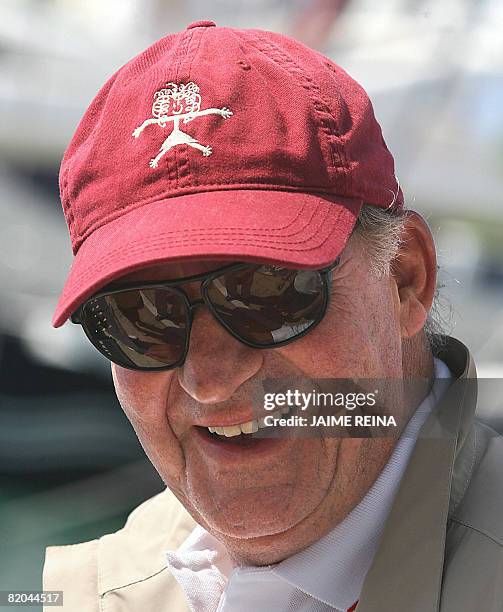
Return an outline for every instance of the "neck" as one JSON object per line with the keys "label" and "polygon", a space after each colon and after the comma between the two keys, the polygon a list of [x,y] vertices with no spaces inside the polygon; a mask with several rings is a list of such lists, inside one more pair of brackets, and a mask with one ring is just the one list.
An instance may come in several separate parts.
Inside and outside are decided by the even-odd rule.
{"label": "neck", "polygon": [[433,354],[428,339],[422,331],[413,337],[405,339],[402,344],[402,358],[403,380],[417,380],[419,384],[414,384],[413,389],[413,396],[409,398],[412,409],[416,408],[430,392],[434,381],[434,369]]}
{"label": "neck", "polygon": [[424,332],[420,332],[413,337],[404,340],[402,346],[402,357],[403,379],[414,378],[424,378],[433,379],[434,371],[433,354],[428,340]]}

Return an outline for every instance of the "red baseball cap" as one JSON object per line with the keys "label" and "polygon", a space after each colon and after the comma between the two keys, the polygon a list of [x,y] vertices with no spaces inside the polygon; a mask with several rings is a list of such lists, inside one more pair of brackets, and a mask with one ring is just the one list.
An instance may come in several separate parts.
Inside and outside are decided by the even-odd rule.
{"label": "red baseball cap", "polygon": [[60,194],[75,257],[52,321],[56,328],[89,296],[124,274],[155,263],[204,258],[262,262],[302,268],[321,268],[333,262],[345,246],[363,203],[398,210],[403,206],[403,196],[395,178],[393,157],[387,148],[367,94],[345,71],[321,54],[286,36],[256,29],[233,29],[205,21],[191,24],[181,32],[166,36],[121,67],[103,86],[84,115],[64,155],[60,171]]}

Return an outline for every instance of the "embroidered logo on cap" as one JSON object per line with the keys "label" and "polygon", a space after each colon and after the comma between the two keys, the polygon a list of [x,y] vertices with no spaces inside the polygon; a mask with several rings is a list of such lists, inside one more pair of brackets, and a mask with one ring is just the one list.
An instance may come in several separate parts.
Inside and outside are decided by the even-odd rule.
{"label": "embroidered logo on cap", "polygon": [[217,114],[226,119],[234,114],[227,107],[200,110],[201,100],[199,87],[193,82],[185,84],[177,84],[170,82],[165,87],[154,94],[154,101],[152,107],[152,118],[145,120],[142,125],[136,128],[131,135],[137,139],[146,127],[154,124],[162,128],[166,128],[169,122],[173,122],[173,128],[168,137],[164,140],[156,157],[152,158],[149,164],[151,168],[156,168],[162,156],[177,145],[185,144],[201,151],[204,157],[212,154],[212,147],[201,144],[194,138],[180,129],[180,120],[183,119],[183,123],[187,123],[198,117],[211,114]]}

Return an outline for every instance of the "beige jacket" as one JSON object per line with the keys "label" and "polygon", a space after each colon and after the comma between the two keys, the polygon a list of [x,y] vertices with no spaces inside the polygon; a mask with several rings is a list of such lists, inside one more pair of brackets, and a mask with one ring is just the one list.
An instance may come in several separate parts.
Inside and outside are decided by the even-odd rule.
{"label": "beige jacket", "polygon": [[[382,541],[365,581],[357,612],[503,612],[503,438],[486,426],[473,420],[476,403],[476,372],[471,356],[463,343],[448,337],[446,347],[437,354],[448,365],[456,379],[445,395],[438,410],[429,417],[422,429],[384,529]],[[166,490],[136,507],[121,530],[91,541],[73,545],[47,547],[43,576],[44,590],[64,590],[64,612],[189,612],[184,594],[166,567],[163,550],[178,548],[196,524],[168,489]]]}

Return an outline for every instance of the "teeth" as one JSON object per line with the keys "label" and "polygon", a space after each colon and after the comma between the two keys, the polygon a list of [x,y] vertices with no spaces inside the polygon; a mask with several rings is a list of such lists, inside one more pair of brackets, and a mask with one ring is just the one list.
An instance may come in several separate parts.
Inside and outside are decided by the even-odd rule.
{"label": "teeth", "polygon": [[[215,433],[227,437],[232,437],[242,434],[249,434],[257,432],[259,428],[268,427],[265,424],[265,417],[252,420],[242,423],[230,426],[220,427],[222,426],[209,426],[208,429],[211,433]],[[270,413],[270,416],[279,417],[284,414],[286,414],[290,411],[290,407],[284,407],[274,412]]]}
{"label": "teeth", "polygon": [[246,434],[250,433],[254,433],[259,430],[258,429],[258,423],[256,420],[252,420],[241,424],[240,425],[241,432]]}
{"label": "teeth", "polygon": [[241,429],[239,425],[232,425],[234,426],[229,426],[223,427],[224,436],[231,437],[241,434]]}

